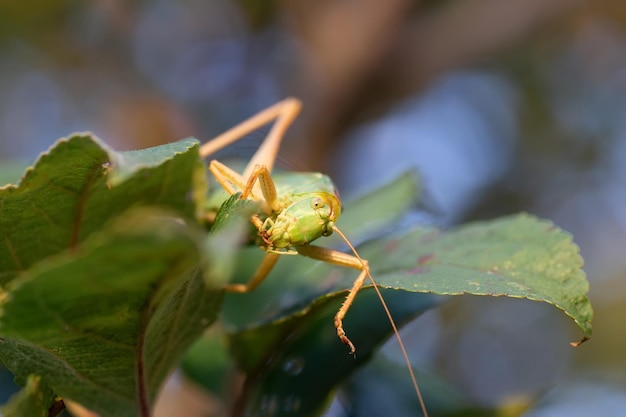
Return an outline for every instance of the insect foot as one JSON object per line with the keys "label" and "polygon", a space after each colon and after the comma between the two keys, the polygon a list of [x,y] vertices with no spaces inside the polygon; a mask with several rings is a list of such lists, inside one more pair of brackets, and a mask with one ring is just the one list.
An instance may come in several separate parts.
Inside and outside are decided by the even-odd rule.
{"label": "insect foot", "polygon": [[349,347],[349,355],[356,356],[355,352],[356,350],[354,345],[346,335],[345,330],[344,332],[342,321],[340,317],[337,314],[334,319],[334,324],[337,330],[337,335],[343,344]]}

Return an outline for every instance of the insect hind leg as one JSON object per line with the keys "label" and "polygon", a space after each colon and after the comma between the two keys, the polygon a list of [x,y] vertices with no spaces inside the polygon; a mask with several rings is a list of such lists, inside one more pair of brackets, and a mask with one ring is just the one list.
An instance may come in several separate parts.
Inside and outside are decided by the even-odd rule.
{"label": "insect hind leg", "polygon": [[299,113],[302,105],[298,99],[292,98],[288,98],[260,112],[204,144],[200,148],[200,157],[205,158],[243,138],[248,134],[273,121],[275,122],[270,131],[259,148],[253,156],[244,170],[243,177],[248,178],[256,165],[263,165],[267,167],[268,171],[272,171],[281,143],[287,129],[293,122]]}

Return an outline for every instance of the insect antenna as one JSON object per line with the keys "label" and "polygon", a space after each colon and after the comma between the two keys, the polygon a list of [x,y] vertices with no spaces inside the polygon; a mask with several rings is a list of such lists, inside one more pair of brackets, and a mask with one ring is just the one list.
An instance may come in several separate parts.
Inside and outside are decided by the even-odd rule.
{"label": "insect antenna", "polygon": [[405,347],[394,320],[388,307],[377,284],[373,278],[370,272],[368,263],[362,259],[354,247],[351,243],[338,227],[333,226],[333,231],[341,237],[348,246],[354,255],[361,263],[381,302],[392,328],[395,336],[397,340],[410,375],[414,389],[418,398],[422,412],[424,417],[428,417],[428,414],[423,397],[413,370]]}

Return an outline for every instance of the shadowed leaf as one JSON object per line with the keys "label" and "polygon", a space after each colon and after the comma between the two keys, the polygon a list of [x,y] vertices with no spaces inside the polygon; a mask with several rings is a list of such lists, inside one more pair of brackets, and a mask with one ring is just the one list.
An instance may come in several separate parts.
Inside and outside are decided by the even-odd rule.
{"label": "shadowed leaf", "polygon": [[[321,297],[305,309],[287,317],[234,334],[230,339],[231,349],[240,366],[248,375],[244,394],[246,399],[245,416],[285,416],[318,415],[326,408],[330,395],[347,376],[368,361],[373,353],[391,334],[392,330],[379,300],[372,288],[366,288],[361,291],[344,322],[346,331],[358,350],[355,357],[350,356],[346,347],[338,340],[333,324],[333,318],[345,298],[346,292],[334,292]],[[402,323],[435,306],[437,302],[434,296],[413,294],[398,291],[386,290],[383,294],[397,323]],[[410,385],[408,371],[405,382]]]}
{"label": "shadowed leaf", "polygon": [[[22,382],[30,372],[39,374],[44,382],[60,395],[86,405],[103,416],[146,416],[162,383],[187,348],[215,319],[222,297],[222,291],[208,286],[204,282],[223,281],[223,277],[203,277],[204,245],[201,236],[174,217],[143,209],[123,216],[105,230],[91,237],[76,251],[49,258],[15,280],[2,307],[0,322],[1,345],[0,358]],[[230,262],[223,257],[212,262]]]}

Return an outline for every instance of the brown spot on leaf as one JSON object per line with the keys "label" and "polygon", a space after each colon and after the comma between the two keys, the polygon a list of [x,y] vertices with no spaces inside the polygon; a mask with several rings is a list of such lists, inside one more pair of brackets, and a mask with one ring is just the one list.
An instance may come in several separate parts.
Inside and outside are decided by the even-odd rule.
{"label": "brown spot on leaf", "polygon": [[384,249],[385,253],[391,253],[395,251],[397,249],[398,245],[398,241],[396,240],[391,240],[385,243]]}
{"label": "brown spot on leaf", "polygon": [[432,254],[422,255],[418,260],[418,264],[421,265],[422,265],[429,262],[434,259],[435,256]]}

